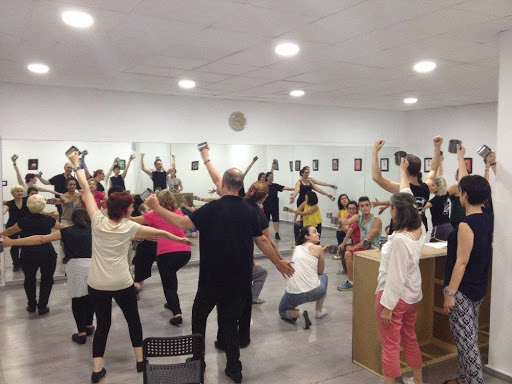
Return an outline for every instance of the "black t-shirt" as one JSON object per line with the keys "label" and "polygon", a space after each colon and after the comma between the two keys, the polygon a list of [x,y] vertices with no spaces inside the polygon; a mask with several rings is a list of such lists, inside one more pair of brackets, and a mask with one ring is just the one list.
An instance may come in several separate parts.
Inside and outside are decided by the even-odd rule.
{"label": "black t-shirt", "polygon": [[[484,209],[482,213],[472,214],[462,218],[461,223],[465,223],[469,225],[474,235],[473,245],[468,263],[465,269],[464,275],[458,289],[463,294],[472,301],[478,301],[484,298],[487,290],[490,261],[491,263],[492,247],[493,219],[488,209]],[[460,225],[450,233],[448,240],[447,256],[445,270],[444,286],[448,286],[451,279],[457,256],[458,238],[457,238]]]}
{"label": "black t-shirt", "polygon": [[430,202],[432,205],[431,209],[432,221],[433,226],[437,226],[440,225],[450,223],[450,215],[449,217],[450,212],[449,195],[448,194],[440,196],[436,195],[435,197],[430,200]]}
{"label": "black t-shirt", "polygon": [[248,205],[253,212],[253,213],[256,217],[261,230],[263,231],[269,227],[269,223],[262,209],[254,202],[250,200],[244,199],[244,200]]}
{"label": "black t-shirt", "polygon": [[242,186],[238,193],[238,197],[239,196],[243,198],[245,197],[245,191],[243,183]]}
{"label": "black t-shirt", "polygon": [[92,252],[92,242],[91,227],[81,227],[76,225],[72,225],[74,226],[67,227],[60,230],[63,243],[66,248],[68,258],[91,258]]}
{"label": "black t-shirt", "polygon": [[[35,235],[46,235],[50,234],[52,229],[55,225],[56,221],[53,217],[47,216],[40,214],[35,214],[29,213],[29,214],[20,219],[17,223],[22,231],[19,236],[23,238]],[[21,250],[21,256],[43,255],[50,256],[57,255],[51,243],[46,244],[44,244],[33,246],[24,246]]]}
{"label": "black t-shirt", "polygon": [[264,206],[265,207],[274,208],[279,206],[279,203],[278,192],[282,192],[284,188],[284,186],[274,183],[273,183],[269,185],[268,197],[267,195],[267,197],[263,204]]}
{"label": "black t-shirt", "polygon": [[426,230],[428,231],[427,219],[423,210],[425,205],[429,200],[430,195],[430,191],[427,184],[423,183],[417,186],[410,183],[410,188],[415,198],[417,207],[420,214],[422,218],[422,221],[425,226]]}
{"label": "black t-shirt", "polygon": [[105,188],[104,187],[101,183],[101,182],[98,181],[97,184],[97,191],[104,192],[105,192]]}
{"label": "black t-shirt", "polygon": [[124,191],[125,189],[126,191],[124,180],[122,177],[123,176],[114,176],[110,177],[110,178],[112,186],[117,185],[122,187]]}
{"label": "black t-shirt", "polygon": [[[65,185],[68,179],[63,175],[65,174],[59,174],[49,179],[50,184],[54,186],[55,191],[61,193],[66,193],[67,191],[66,185]],[[71,176],[70,177],[69,179],[75,180],[77,187],[77,189],[81,189],[78,181],[75,177]]]}
{"label": "black t-shirt", "polygon": [[199,243],[200,259],[199,286],[204,288],[225,289],[236,289],[241,286],[245,287],[252,278],[253,244],[253,237],[261,236],[262,232],[255,212],[238,196],[227,195],[218,200],[213,201],[192,212],[189,217],[201,234]]}
{"label": "black t-shirt", "polygon": [[8,201],[5,205],[9,206],[9,218],[6,225],[6,229],[12,226],[17,223],[20,219],[30,213],[27,206],[27,201],[28,197],[24,197],[23,196],[21,209],[17,206],[14,200],[12,200]]}
{"label": "black t-shirt", "polygon": [[166,186],[167,173],[164,171],[153,171],[151,177],[153,181],[153,190],[157,190],[157,188],[160,188],[161,190],[166,189],[167,185]]}

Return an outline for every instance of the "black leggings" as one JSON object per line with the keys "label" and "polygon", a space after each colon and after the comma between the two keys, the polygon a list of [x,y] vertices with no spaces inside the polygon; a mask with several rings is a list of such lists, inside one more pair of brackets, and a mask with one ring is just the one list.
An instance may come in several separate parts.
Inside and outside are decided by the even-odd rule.
{"label": "black leggings", "polygon": [[72,298],[72,310],[73,314],[77,327],[78,333],[86,332],[86,326],[92,325],[94,312],[94,307],[91,300],[89,295],[84,295],[86,296]]}
{"label": "black leggings", "polygon": [[96,290],[89,286],[89,295],[94,306],[94,311],[96,314],[97,327],[93,342],[93,358],[99,357],[103,357],[105,349],[109,331],[111,325],[112,305],[112,299],[114,299],[122,311],[125,318],[128,324],[130,337],[133,347],[142,347],[143,338],[142,327],[138,311],[136,290],[134,284],[129,287],[121,290],[113,291]]}
{"label": "black leggings", "polygon": [[[49,298],[54,282],[53,278],[56,267],[57,254],[50,255],[46,254],[28,255],[24,254],[21,258],[21,264],[25,277],[24,282],[24,286],[27,298],[28,305],[34,307],[37,305],[40,309],[44,309],[48,305]],[[37,302],[36,295],[36,276],[38,269],[40,269],[41,277],[40,282],[39,303]]]}
{"label": "black leggings", "polygon": [[[21,247],[17,246],[14,246],[10,247],[10,254],[12,259],[13,267],[15,268],[20,267],[20,255]],[[18,239],[19,237],[19,235],[17,234],[15,235],[9,236],[10,239]]]}
{"label": "black leggings", "polygon": [[157,265],[159,270],[164,293],[167,303],[174,315],[181,314],[182,312],[177,291],[178,287],[177,272],[182,267],[187,264],[191,257],[191,251],[182,251],[180,252],[174,252],[162,254],[157,256]]}

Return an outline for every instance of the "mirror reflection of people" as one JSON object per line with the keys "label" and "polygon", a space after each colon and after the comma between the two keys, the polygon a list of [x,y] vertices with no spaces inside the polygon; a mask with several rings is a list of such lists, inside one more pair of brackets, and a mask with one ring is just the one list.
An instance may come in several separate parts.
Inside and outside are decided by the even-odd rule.
{"label": "mirror reflection of people", "polygon": [[279,228],[279,200],[278,193],[284,191],[293,191],[295,188],[279,185],[281,184],[274,183],[274,177],[273,170],[274,166],[272,166],[271,171],[266,173],[265,177],[265,181],[267,184],[269,189],[267,198],[263,201],[264,212],[267,218],[268,223],[272,219],[273,228],[275,233],[275,239],[280,241]]}
{"label": "mirror reflection of people", "polygon": [[[309,167],[305,166],[299,171],[300,179],[296,182],[294,191],[289,199],[292,204],[297,196],[297,208],[305,201],[306,192],[315,191],[320,194],[326,196],[331,199],[334,197],[318,187],[313,179],[309,177],[310,171]],[[336,186],[321,182],[323,183],[321,184],[330,186],[334,188]]]}
{"label": "mirror reflection of people", "polygon": [[453,229],[453,227],[450,221],[450,212],[449,195],[446,180],[441,176],[436,176],[434,179],[434,183],[429,186],[430,192],[435,195],[425,206],[424,210],[430,209],[433,229],[432,229],[430,242],[447,241],[449,235]]}
{"label": "mirror reflection of people", "polygon": [[154,166],[156,170],[152,171],[145,167],[144,160],[145,154],[141,152],[141,160],[140,164],[141,170],[149,176],[153,182],[153,190],[155,191],[159,190],[163,190],[167,188],[167,176],[170,172],[170,170],[167,171],[164,169],[162,161],[158,158],[154,161]]}
{"label": "mirror reflection of people", "polygon": [[[25,192],[31,187],[35,187],[37,183],[37,175],[33,173],[27,173],[24,178],[22,177],[16,162],[14,159],[13,163],[13,167],[14,167],[17,178],[18,184],[22,186],[23,187]],[[55,194],[55,191],[39,187],[40,192],[46,192],[50,193]],[[28,192],[24,194],[28,195]]]}
{"label": "mirror reflection of people", "polygon": [[[306,193],[305,201],[295,210],[288,208],[288,211],[294,213],[294,217],[293,220],[297,229],[295,238],[298,238],[300,231],[301,226],[311,226],[315,227],[318,234],[321,234],[322,228],[322,219],[320,209],[318,205],[318,197],[316,193],[312,191]],[[297,217],[301,216],[301,221],[297,221]]]}
{"label": "mirror reflection of people", "polygon": [[[59,194],[67,193],[67,189],[66,182],[70,179],[76,180],[75,181],[77,189],[80,189],[78,182],[72,175],[73,169],[73,165],[69,162],[64,165],[64,173],[59,174],[54,176],[48,180],[41,176],[37,176],[40,181],[45,185],[53,185],[56,193],[57,191],[56,197],[59,198]],[[62,215],[62,206],[58,203],[57,208],[59,215]]]}
{"label": "mirror reflection of people", "polygon": [[181,179],[180,179],[176,177],[177,171],[176,167],[175,154],[171,153],[172,162],[171,163],[171,167],[168,171],[167,181],[168,187],[169,190],[174,193],[178,193],[182,191],[183,189],[183,185]]}
{"label": "mirror reflection of people", "polygon": [[125,183],[124,181],[132,161],[133,161],[133,157],[130,157],[122,173],[119,164],[116,163],[112,169],[114,176],[111,176],[109,180],[109,187],[112,187],[113,185],[117,185],[121,186],[125,191],[126,189]]}

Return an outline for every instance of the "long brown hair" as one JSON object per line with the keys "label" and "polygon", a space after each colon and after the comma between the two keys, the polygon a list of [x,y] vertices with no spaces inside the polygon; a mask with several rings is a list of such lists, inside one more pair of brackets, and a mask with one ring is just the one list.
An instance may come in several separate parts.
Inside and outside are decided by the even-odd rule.
{"label": "long brown hair", "polygon": [[165,189],[158,192],[157,193],[157,197],[160,204],[163,208],[168,209],[172,211],[175,211],[178,207],[178,205],[175,197],[174,194],[167,189]]}
{"label": "long brown hair", "polygon": [[418,229],[422,225],[422,221],[415,201],[413,196],[408,193],[399,192],[392,195],[390,201],[392,206],[394,206],[396,211],[395,217],[393,220],[395,230],[413,230]]}

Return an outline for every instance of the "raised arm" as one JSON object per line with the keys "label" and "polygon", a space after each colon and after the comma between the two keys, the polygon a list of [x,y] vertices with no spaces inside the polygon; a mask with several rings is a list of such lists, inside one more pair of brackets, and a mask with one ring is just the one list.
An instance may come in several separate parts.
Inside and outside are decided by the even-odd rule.
{"label": "raised arm", "polygon": [[46,179],[41,176],[38,176],[36,173],[36,176],[42,184],[47,185],[51,185],[50,181]]}
{"label": "raised arm", "polygon": [[484,176],[488,182],[489,180],[489,174],[491,168],[493,172],[496,177],[496,156],[495,152],[492,152],[486,157],[485,162],[485,171]]}
{"label": "raised arm", "polygon": [[410,184],[408,178],[407,169],[409,165],[409,163],[407,159],[402,157],[401,161],[400,170],[400,179],[399,190],[404,190],[402,189],[410,188]]}
{"label": "raised arm", "polygon": [[258,156],[255,156],[252,161],[248,166],[243,174],[244,179],[245,177],[249,171],[258,159]]}
{"label": "raised arm", "polygon": [[130,157],[126,166],[125,169],[121,175],[122,179],[124,180],[127,174],[129,168],[133,160],[133,159],[134,158]]}
{"label": "raised arm", "polygon": [[171,153],[171,167],[167,170],[167,174],[170,174],[172,170],[176,170],[176,166],[175,155],[174,153]]}
{"label": "raised arm", "polygon": [[141,170],[149,176],[151,177],[152,175],[151,171],[145,167],[144,162],[144,158],[145,154],[143,153],[141,153],[140,166]]}
{"label": "raised arm", "polygon": [[[81,187],[83,194],[82,199],[86,206],[87,212],[91,218],[98,209],[93,194],[92,194],[83,169],[78,169],[75,173]],[[79,167],[79,154],[77,150],[69,155],[69,160],[73,165],[75,169]]]}
{"label": "raised arm", "polygon": [[331,194],[329,194],[318,187],[316,185],[313,181],[310,180],[313,190],[314,190],[319,193],[331,199],[332,201],[333,197]]}
{"label": "raised arm", "polygon": [[222,196],[221,191],[222,193],[222,178],[220,174],[214,167],[211,162],[209,154],[209,148],[205,148],[201,150],[200,154],[205,166],[206,167],[212,181],[215,185],[216,187],[217,193]]}
{"label": "raised arm", "polygon": [[458,172],[459,182],[463,177],[468,176],[468,172],[464,159],[465,154],[466,150],[462,145],[457,145],[457,150],[458,166],[459,164],[458,171]]}
{"label": "raised arm", "polygon": [[394,193],[398,192],[400,187],[399,183],[394,182],[382,176],[382,173],[380,169],[378,154],[380,150],[386,142],[383,140],[377,140],[374,145],[372,153],[372,180],[378,184],[382,188],[390,193]]}
{"label": "raised arm", "polygon": [[440,149],[443,142],[442,136],[437,136],[433,138],[434,146],[434,152],[432,161],[431,165],[431,169],[427,175],[424,181],[427,185],[432,186],[435,182],[435,178],[441,163]]}
{"label": "raised arm", "polygon": [[91,177],[91,175],[88,169],[87,165],[85,161],[85,156],[86,155],[82,156],[82,165],[85,172],[85,175],[87,179],[90,179]]}
{"label": "raised arm", "polygon": [[16,162],[13,162],[13,166],[15,170],[17,178],[18,184],[24,187],[25,187],[25,183],[17,166]]}

